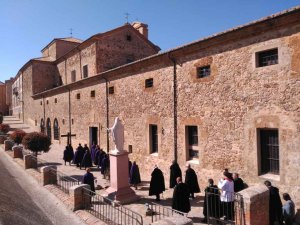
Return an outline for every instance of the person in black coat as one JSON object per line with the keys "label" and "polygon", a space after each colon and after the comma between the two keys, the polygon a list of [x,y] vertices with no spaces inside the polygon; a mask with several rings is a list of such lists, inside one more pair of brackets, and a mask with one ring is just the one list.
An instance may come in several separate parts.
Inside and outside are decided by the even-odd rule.
{"label": "person in black coat", "polygon": [[101,165],[100,163],[101,168],[100,171],[103,176],[104,179],[108,173],[109,169],[110,169],[109,166],[109,155],[105,153],[104,153],[103,157],[101,161]]}
{"label": "person in black coat", "polygon": [[191,208],[189,200],[189,191],[188,186],[184,183],[182,181],[181,177],[177,177],[176,181],[177,183],[177,184],[174,189],[172,203],[172,209],[174,209],[181,212],[188,213],[191,209]]}
{"label": "person in black coat", "polygon": [[220,218],[221,211],[221,207],[220,194],[217,186],[215,185],[214,184],[214,180],[212,179],[208,179],[208,185],[205,190],[205,194],[203,210],[204,220],[203,218],[202,222],[207,223],[207,217]]}
{"label": "person in black coat", "polygon": [[269,190],[270,195],[269,200],[269,224],[272,225],[276,222],[280,224],[283,224],[282,219],[282,204],[279,193],[279,189],[276,187],[272,186],[271,182],[269,181],[265,181],[264,183],[267,187]]}
{"label": "person in black coat", "polygon": [[85,152],[84,151],[83,147],[82,147],[80,143],[76,150],[73,161],[74,164],[76,164],[76,166],[81,168],[81,163]]}
{"label": "person in black coat", "polygon": [[64,149],[63,159],[65,162],[65,166],[67,161],[68,163],[69,161],[69,165],[71,165],[71,162],[74,156],[74,154],[72,146],[66,146],[65,151]]}
{"label": "person in black coat", "polygon": [[176,181],[177,177],[182,177],[182,173],[180,168],[177,162],[176,161],[175,159],[172,163],[172,165],[170,167],[170,186],[168,187],[173,188],[177,183]]}
{"label": "person in black coat", "polygon": [[233,173],[234,188],[234,192],[238,192],[244,189],[245,187],[243,180],[240,178],[238,173]]}
{"label": "person in black coat", "polygon": [[137,185],[141,183],[140,172],[139,173],[139,168],[135,161],[134,161],[131,167],[130,174],[130,184],[134,186],[135,188],[136,189],[137,189]]}
{"label": "person in black coat", "polygon": [[85,167],[85,170],[87,167],[91,167],[93,166],[92,164],[92,160],[90,151],[88,147],[87,146],[86,144],[85,146],[85,153],[82,160],[80,170],[81,168],[81,167]]}
{"label": "person in black coat", "polygon": [[164,192],[162,191],[165,191],[165,186],[164,177],[162,172],[155,164],[155,167],[152,173],[151,174],[151,179],[150,183],[149,196],[154,195],[156,195],[156,201],[160,201],[160,194]]}
{"label": "person in black coat", "polygon": [[85,184],[86,184],[90,185],[91,191],[94,192],[95,192],[95,187],[94,182],[95,178],[91,172],[90,173],[90,168],[88,168],[86,169],[86,173],[83,177],[82,183]]}
{"label": "person in black coat", "polygon": [[185,183],[188,185],[190,193],[191,198],[194,198],[194,193],[199,193],[200,191],[200,190],[196,173],[195,172],[191,167],[190,164],[188,164],[185,176]]}

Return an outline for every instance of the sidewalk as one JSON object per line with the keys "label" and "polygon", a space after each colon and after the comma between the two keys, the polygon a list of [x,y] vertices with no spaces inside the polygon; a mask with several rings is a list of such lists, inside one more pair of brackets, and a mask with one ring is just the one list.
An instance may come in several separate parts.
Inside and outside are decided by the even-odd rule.
{"label": "sidewalk", "polygon": [[[81,170],[74,165],[69,166],[67,162],[66,167],[62,158],[65,146],[57,144],[52,144],[49,152],[40,154],[38,157],[56,165],[58,170],[59,171],[67,175],[75,178],[81,180],[82,176],[85,172],[83,169]],[[145,216],[145,203],[149,203],[154,200],[155,196],[149,197],[148,194],[150,180],[142,178],[143,182],[138,188],[138,190],[135,190],[140,199],[138,202],[126,205],[130,209],[138,213],[143,216],[144,224],[151,224],[151,216]],[[203,193],[200,193],[200,195],[198,194],[195,199],[191,200],[191,204],[192,208],[188,215],[188,217],[192,219],[195,224],[203,224],[200,222],[203,217],[202,210],[203,212]],[[5,117],[3,123],[9,124],[13,128],[23,129],[26,132],[31,132],[35,130],[14,117]],[[106,188],[109,186],[109,180],[103,179],[99,169],[93,166],[92,170],[93,174],[97,178],[97,182],[101,187]],[[172,197],[173,193],[173,189],[167,189],[164,193],[159,204],[169,207],[171,206]],[[95,191],[100,195],[105,189]],[[73,146],[74,150],[75,150],[77,146]],[[167,187],[168,183],[169,182],[165,181]]]}

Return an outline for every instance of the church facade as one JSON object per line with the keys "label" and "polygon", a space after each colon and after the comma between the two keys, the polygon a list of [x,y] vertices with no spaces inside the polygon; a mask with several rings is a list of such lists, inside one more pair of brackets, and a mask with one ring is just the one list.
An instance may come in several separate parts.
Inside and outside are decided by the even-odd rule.
{"label": "church facade", "polygon": [[228,168],[233,172],[239,172],[248,185],[262,182],[267,179],[292,196],[300,206],[300,153],[300,103],[300,89],[299,85],[300,71],[300,7],[289,10],[188,44],[165,52],[158,52],[159,48],[148,40],[147,25],[141,23],[127,24],[114,30],[95,35],[84,41],[72,38],[66,39],[55,39],[42,50],[43,57],[30,60],[20,70],[15,79],[14,87],[18,95],[13,94],[13,113],[23,118],[25,122],[48,134],[53,143],[66,143],[66,138],[60,136],[69,133],[73,135],[72,143],[75,148],[78,143],[97,144],[106,151],[113,149],[113,143],[107,132],[107,127],[111,127],[116,116],[121,119],[125,130],[125,150],[129,151],[131,160],[135,160],[140,165],[142,176],[148,177],[156,163],[168,175],[170,163],[176,159],[183,170],[188,162],[197,171],[201,186],[204,187],[208,178],[219,179],[224,168]]}

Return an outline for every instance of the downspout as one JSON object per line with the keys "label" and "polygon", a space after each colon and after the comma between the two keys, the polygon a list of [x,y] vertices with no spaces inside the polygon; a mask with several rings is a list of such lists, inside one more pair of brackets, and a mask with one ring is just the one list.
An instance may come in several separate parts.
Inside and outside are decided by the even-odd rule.
{"label": "downspout", "polygon": [[178,150],[177,146],[178,144],[177,126],[178,122],[177,117],[177,85],[177,66],[176,59],[171,57],[169,53],[168,56],[168,58],[172,61],[173,65],[173,117],[174,135],[174,160],[176,160],[177,162],[178,156]]}
{"label": "downspout", "polygon": [[45,133],[45,128],[46,120],[45,116],[46,118],[45,113],[45,98],[43,94],[43,114],[44,122],[43,133]]}
{"label": "downspout", "polygon": [[68,104],[69,102],[68,106],[69,105],[68,109],[69,119],[69,130],[70,138],[69,136],[70,140],[70,144],[72,144],[72,143],[71,139],[72,140],[71,136],[72,132],[71,121],[71,92],[70,88],[67,88],[68,92]]}
{"label": "downspout", "polygon": [[24,80],[23,75],[23,71],[22,73],[22,115],[23,123],[25,123],[24,108],[24,91],[23,86],[24,88],[23,82]]}
{"label": "downspout", "polygon": [[81,56],[81,52],[79,48],[78,47],[76,48],[79,52],[79,56],[80,66],[80,72],[81,80],[83,78],[82,73],[82,67]]}
{"label": "downspout", "polygon": [[[109,106],[108,91],[108,82],[107,78],[103,77],[104,81],[105,79],[106,93],[106,128],[110,127],[109,126]],[[109,152],[109,132],[107,128],[106,130],[106,134],[107,148],[107,152]]]}

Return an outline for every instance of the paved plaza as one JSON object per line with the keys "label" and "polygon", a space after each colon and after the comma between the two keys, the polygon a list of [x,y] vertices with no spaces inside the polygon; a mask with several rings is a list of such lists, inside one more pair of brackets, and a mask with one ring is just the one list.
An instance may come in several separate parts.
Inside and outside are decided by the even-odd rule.
{"label": "paved plaza", "polygon": [[[81,170],[74,165],[64,165],[63,156],[63,152],[65,148],[65,144],[52,144],[49,152],[40,154],[38,157],[52,164],[57,165],[57,170],[67,175],[75,178],[81,180],[82,176],[85,172],[83,168]],[[156,196],[148,196],[149,187],[150,181],[150,173],[148,177],[141,177],[142,181],[142,185],[138,186],[138,190],[135,190],[138,196],[140,196],[140,200],[134,203],[126,205],[126,207],[142,215],[143,217],[144,224],[148,224],[151,223],[151,216],[145,216],[146,209],[145,208],[145,204],[148,203],[153,202]],[[196,195],[196,198],[190,201],[192,208],[188,216],[190,218],[193,220],[194,224],[203,224],[199,221],[203,218],[202,210],[204,194],[202,189],[201,193]],[[30,127],[14,117],[5,117],[4,123],[10,124],[11,128],[15,128],[22,129],[27,132],[35,131],[35,129]],[[103,176],[98,168],[94,166],[92,169],[92,171],[97,180],[97,185],[101,185],[102,189],[95,191],[99,194],[102,194],[105,189],[109,186],[109,181],[103,178]],[[167,189],[161,197],[159,204],[165,206],[170,207],[172,199],[173,189]],[[169,181],[165,179],[166,188],[168,186]],[[73,146],[74,152],[77,146]],[[162,171],[165,173],[170,171]]]}

